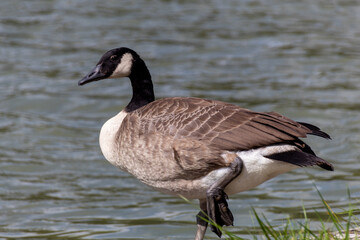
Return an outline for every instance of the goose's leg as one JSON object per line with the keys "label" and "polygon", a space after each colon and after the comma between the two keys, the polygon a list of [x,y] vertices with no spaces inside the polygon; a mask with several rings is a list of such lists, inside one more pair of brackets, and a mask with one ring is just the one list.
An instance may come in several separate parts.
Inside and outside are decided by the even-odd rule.
{"label": "goose's leg", "polygon": [[203,219],[208,219],[207,214],[207,206],[206,199],[200,199],[200,207],[201,211],[197,214],[196,218],[197,222],[197,230],[195,238],[195,240],[203,240],[205,233],[207,228],[208,222]]}
{"label": "goose's leg", "polygon": [[[243,166],[243,161],[237,155],[229,167],[231,170],[228,174],[224,176],[216,182],[208,189],[207,194],[207,212],[210,219],[218,225],[221,226],[225,225],[228,226],[233,225],[233,216],[229,208],[228,209],[228,204],[226,200],[228,197],[224,190],[227,185],[241,173]],[[220,237],[222,233],[216,226],[211,225],[211,230],[215,233]]]}

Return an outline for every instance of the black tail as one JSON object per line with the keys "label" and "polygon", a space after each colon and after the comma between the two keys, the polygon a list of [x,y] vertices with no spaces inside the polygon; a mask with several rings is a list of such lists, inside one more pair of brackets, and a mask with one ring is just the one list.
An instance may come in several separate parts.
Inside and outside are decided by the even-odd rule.
{"label": "black tail", "polygon": [[318,127],[311,124],[302,122],[298,122],[298,123],[312,131],[312,132],[308,134],[310,134],[322,137],[326,139],[331,139],[331,137],[326,133],[322,131]]}
{"label": "black tail", "polygon": [[282,152],[277,153],[267,156],[266,157],[271,159],[285,162],[293,164],[302,167],[304,167],[316,165],[326,170],[333,171],[334,169],[332,165],[328,162],[327,161],[316,156],[315,155],[300,151],[294,151],[296,150],[292,151]]}

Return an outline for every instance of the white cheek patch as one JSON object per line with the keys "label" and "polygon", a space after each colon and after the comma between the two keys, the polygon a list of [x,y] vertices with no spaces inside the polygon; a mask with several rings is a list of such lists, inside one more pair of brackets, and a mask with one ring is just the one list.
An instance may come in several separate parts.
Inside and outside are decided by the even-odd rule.
{"label": "white cheek patch", "polygon": [[125,53],[122,57],[120,62],[112,74],[109,78],[114,78],[125,77],[129,76],[131,72],[131,68],[133,63],[133,58],[131,54],[129,53]]}

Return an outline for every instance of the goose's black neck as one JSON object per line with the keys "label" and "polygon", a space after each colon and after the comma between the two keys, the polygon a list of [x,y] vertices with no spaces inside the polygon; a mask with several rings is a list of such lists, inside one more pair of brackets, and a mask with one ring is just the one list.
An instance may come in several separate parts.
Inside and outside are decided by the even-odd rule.
{"label": "goose's black neck", "polygon": [[131,70],[131,74],[129,76],[131,82],[133,94],[132,98],[128,105],[125,107],[125,111],[130,112],[135,110],[155,100],[153,85],[150,73],[144,61],[139,58],[133,59],[133,65]]}

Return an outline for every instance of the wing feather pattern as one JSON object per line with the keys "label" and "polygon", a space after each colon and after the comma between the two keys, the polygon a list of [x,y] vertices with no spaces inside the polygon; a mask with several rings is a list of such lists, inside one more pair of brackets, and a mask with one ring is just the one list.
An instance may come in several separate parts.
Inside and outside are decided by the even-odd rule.
{"label": "wing feather pattern", "polygon": [[[195,98],[165,98],[151,103],[137,110],[136,113],[142,123],[142,135],[154,131],[167,135],[171,135],[175,138],[187,138],[203,140],[207,141],[214,147],[225,150],[246,150],[284,142],[293,141],[299,138],[304,138],[308,134],[312,134],[326,138],[330,137],[315,126],[305,123],[299,123],[274,112],[261,113],[252,111],[230,104],[222,102]],[[156,103],[156,107],[151,106]]]}

